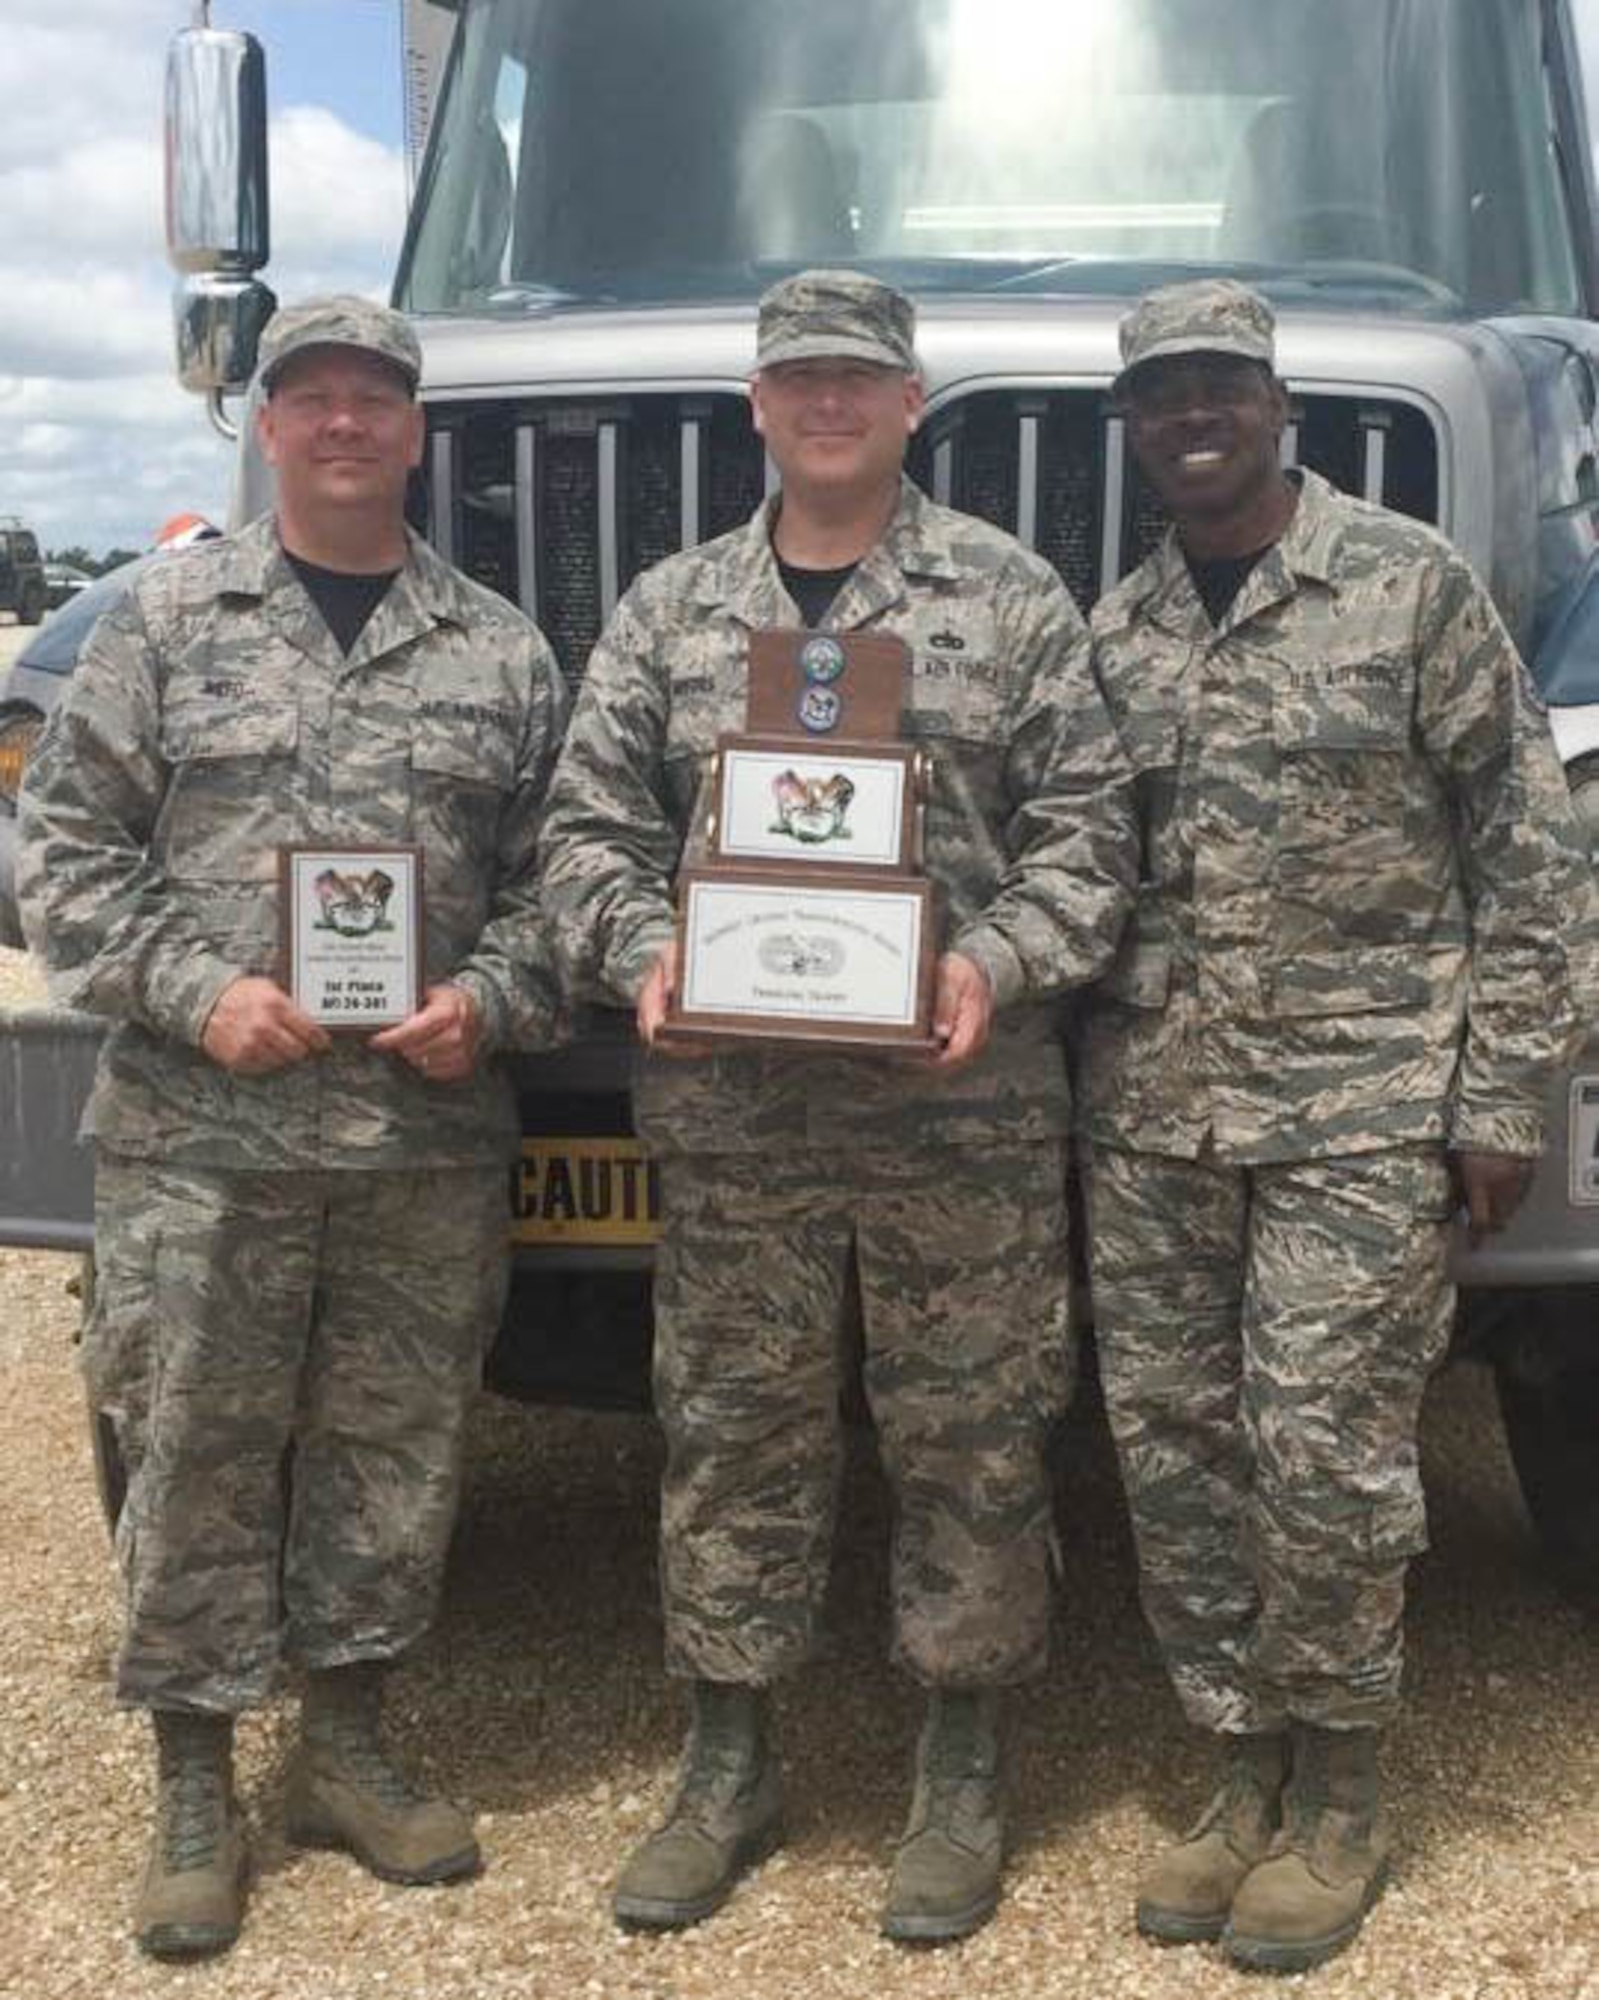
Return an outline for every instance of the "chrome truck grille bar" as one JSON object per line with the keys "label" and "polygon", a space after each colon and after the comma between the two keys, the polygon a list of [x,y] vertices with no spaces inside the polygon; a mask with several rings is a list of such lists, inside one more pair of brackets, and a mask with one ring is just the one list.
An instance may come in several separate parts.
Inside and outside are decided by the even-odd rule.
{"label": "chrome truck grille bar", "polygon": [[[574,680],[623,591],[643,567],[741,524],[770,487],[771,471],[740,395],[701,392],[606,399],[541,399],[433,404],[418,515],[437,548],[537,618]],[[935,498],[1006,527],[1055,566],[1084,609],[1146,554],[1164,527],[1161,512],[1138,476],[1120,416],[1096,389],[998,388],[974,390],[934,408],[913,444],[909,470]],[[1431,521],[1438,517],[1438,445],[1426,415],[1405,403],[1354,396],[1296,397],[1283,444],[1284,463],[1310,465],[1347,490]]]}

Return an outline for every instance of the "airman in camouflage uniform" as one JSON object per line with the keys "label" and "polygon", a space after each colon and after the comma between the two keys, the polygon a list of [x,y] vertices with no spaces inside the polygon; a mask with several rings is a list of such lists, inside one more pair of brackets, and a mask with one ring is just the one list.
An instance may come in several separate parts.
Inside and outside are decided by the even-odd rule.
{"label": "airman in camouflage uniform", "polygon": [[1285,400],[1273,373],[1273,320],[1263,299],[1228,281],[1156,291],[1124,322],[1121,394],[1140,465],[1176,519],[1169,539],[1093,612],[1095,664],[1139,783],[1144,863],[1136,914],[1094,1014],[1086,1054],[1094,1314],[1105,1390],[1136,1526],[1144,1602],[1187,1715],[1232,1744],[1228,1782],[1192,1835],[1156,1861],[1139,1894],[1140,1926],[1169,1941],[1223,1936],[1237,1962],[1286,1971],[1314,1964],[1352,1937],[1381,1883],[1387,1844],[1377,1801],[1375,1745],[1399,1698],[1404,1569],[1425,1541],[1415,1433],[1424,1382],[1448,1341],[1447,1232],[1458,1186],[1477,1235],[1508,1218],[1541,1145],[1541,1102],[1575,1020],[1563,933],[1584,898],[1582,851],[1543,716],[1493,604],[1462,558],[1433,530],[1278,467]]}
{"label": "airman in camouflage uniform", "polygon": [[[129,1595],[118,1695],[155,1714],[161,1810],[136,1926],[147,1951],[188,1956],[231,1944],[242,1917],[243,1846],[228,1761],[233,1716],[265,1698],[285,1657],[306,1670],[303,1744],[290,1781],[291,1836],[350,1848],[386,1878],[425,1882],[470,1872],[479,1857],[469,1821],[451,1805],[417,1795],[388,1760],[378,1733],[381,1674],[431,1623],[456,1505],[462,1424],[503,1299],[516,1106],[495,1051],[550,1039],[560,994],[531,881],[538,818],[564,715],[553,656],[522,614],[443,564],[403,523],[404,482],[422,447],[417,341],[399,316],[359,299],[331,299],[280,312],[263,338],[261,439],[279,474],[278,518],[153,563],[96,629],[29,772],[22,805],[21,905],[57,998],[110,1021],[90,1113],[97,1146],[97,1289],[84,1349],[92,1406],[113,1425],[129,1478],[117,1538]],[[279,986],[279,845],[418,844],[424,863],[424,1004],[380,1034],[332,1037]]]}
{"label": "airman in camouflage uniform", "polygon": [[643,1057],[634,1095],[639,1131],[661,1163],[665,1223],[656,1281],[657,1401],[669,1445],[661,1528],[668,1667],[693,1682],[694,1722],[670,1819],[628,1862],[615,1901],[622,1922],[666,1928],[706,1916],[778,1834],[779,1778],[766,1738],[765,1690],[808,1656],[826,1578],[838,1453],[838,1333],[848,1269],[856,1266],[864,1306],[866,1387],[897,1501],[893,1588],[897,1660],[931,1692],[914,1805],[883,1920],[891,1936],[934,1939],[969,1931],[993,1910],[1000,1872],[993,1690],[1036,1672],[1046,1655],[1050,1527],[1042,1444],[1069,1390],[1067,1249],[1061,1213],[1068,1084],[1048,997],[1107,964],[1136,873],[1124,765],[1087,667],[1079,617],[1054,573],[1002,533],[930,503],[900,477],[902,452],[922,409],[909,300],[866,276],[810,272],[777,285],[761,302],[754,410],[784,488],[745,528],[647,572],[626,595],[591,661],[552,791],[545,855],[548,910],[577,975],[637,1008],[646,1041],[659,1023],[673,976],[674,876],[706,850],[707,775],[719,733],[744,727],[748,641],[760,628],[796,626],[819,577],[837,595],[812,623],[902,636],[913,656],[901,732],[933,753],[925,856],[948,907],[936,1018],[947,1045],[937,1065],[776,1049]]}

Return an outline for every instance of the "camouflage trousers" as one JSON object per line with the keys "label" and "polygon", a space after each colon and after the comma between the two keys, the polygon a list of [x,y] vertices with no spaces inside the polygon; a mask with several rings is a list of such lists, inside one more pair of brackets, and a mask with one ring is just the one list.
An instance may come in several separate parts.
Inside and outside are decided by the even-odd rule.
{"label": "camouflage trousers", "polygon": [[1273,1730],[1291,1718],[1326,1727],[1382,1726],[1398,1706],[1406,1562],[1426,1544],[1416,1431],[1424,1383],[1447,1345],[1454,1297],[1445,1277],[1450,1191],[1442,1150],[1418,1146],[1360,1156],[1241,1168],[1095,1148],[1090,1181],[1092,1295],[1102,1380],[1137,1539],[1142,1600],[1184,1710],[1196,1724],[1228,1733]]}
{"label": "camouflage trousers", "polygon": [[285,1656],[313,1668],[398,1656],[428,1628],[436,1609],[458,1495],[463,1424],[502,1305],[507,1267],[508,1183],[503,1169],[265,1173],[173,1167],[101,1153],[96,1174],[96,1295],[83,1346],[89,1404],[111,1421],[129,1479],[116,1537],[128,1595],[116,1690],[124,1704],[237,1712],[267,1695]]}
{"label": "camouflage trousers", "polygon": [[668,1445],[662,1508],[662,1564],[668,1669],[679,1675],[764,1685],[797,1666],[810,1653],[827,1584],[840,1454],[841,1329],[852,1260],[858,1276],[864,1331],[864,1382],[895,1504],[892,1573],[895,1659],[922,1683],[944,1685],[1003,1684],[1042,1667],[1048,1647],[1053,1526],[1044,1446],[1070,1395],[1072,1364],[1062,1148],[1047,1144],[892,1155],[668,1156],[661,1160],[665,1227],[656,1274],[656,1402]]}

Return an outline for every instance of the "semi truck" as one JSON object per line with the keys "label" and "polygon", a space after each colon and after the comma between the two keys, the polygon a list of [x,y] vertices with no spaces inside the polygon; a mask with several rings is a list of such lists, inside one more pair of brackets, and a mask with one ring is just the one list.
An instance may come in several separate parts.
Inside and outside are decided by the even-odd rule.
{"label": "semi truck", "polygon": [[[536,618],[574,684],[616,600],[643,566],[740,523],[773,481],[745,406],[757,294],[807,264],[867,268],[915,295],[929,404],[909,470],[934,497],[999,523],[1053,563],[1084,610],[1143,556],[1164,528],[1110,394],[1119,317],[1150,285],[1225,271],[1271,298],[1292,405],[1283,457],[1448,532],[1486,579],[1537,680],[1584,820],[1599,828],[1599,219],[1575,19],[1561,0],[925,0],[406,0],[407,105],[415,184],[392,296],[421,334],[428,435],[414,518],[441,552]],[[629,1129],[629,1024],[595,1013],[571,1050],[518,1062],[524,1128],[514,1296],[494,1365],[503,1385],[627,1396],[645,1384],[654,1179]],[[1599,1572],[1599,1039],[1550,1092],[1547,1154],[1512,1228],[1457,1260],[1460,1341],[1492,1359],[1515,1464],[1542,1541],[1574,1581]],[[228,399],[246,394],[270,295],[264,68],[255,41],[200,21],[177,37],[168,79],[168,204],[181,376],[227,425]],[[94,1037],[87,1024],[43,1015],[0,1031],[0,1073],[30,1110],[0,1134],[0,1240],[88,1241],[87,1163],[66,1146]],[[234,510],[242,519],[270,502],[245,426]]]}

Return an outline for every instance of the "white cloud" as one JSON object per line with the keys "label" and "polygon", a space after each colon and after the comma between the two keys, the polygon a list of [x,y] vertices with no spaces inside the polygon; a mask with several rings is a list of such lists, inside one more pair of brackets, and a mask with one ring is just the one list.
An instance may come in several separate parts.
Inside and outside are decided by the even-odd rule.
{"label": "white cloud", "polygon": [[1576,24],[1581,64],[1584,72],[1585,86],[1590,102],[1590,135],[1596,140],[1596,155],[1599,155],[1599,131],[1594,130],[1599,121],[1593,101],[1595,91],[1599,89],[1599,0],[1573,0],[1573,14]]}
{"label": "white cloud", "polygon": [[52,270],[0,256],[0,385],[19,377],[41,391],[83,378],[114,377],[147,370],[171,343],[171,317],[158,267],[114,269],[90,261],[68,270]]}
{"label": "white cloud", "polygon": [[[173,365],[172,290],[162,239],[162,75],[168,38],[193,17],[188,0],[4,0],[7,91],[0,147],[0,512],[20,514],[49,546],[134,546],[148,541],[163,519],[188,507],[223,517],[232,476],[232,454],[207,423],[202,403],[178,388]],[[273,264],[263,276],[284,299],[323,289],[385,291],[403,227],[404,171],[400,152],[355,132],[324,108],[293,104],[275,111],[271,129]]]}
{"label": "white cloud", "polygon": [[280,250],[306,266],[366,261],[381,269],[394,256],[404,225],[404,175],[400,152],[352,130],[324,107],[293,106],[272,122],[273,239]]}
{"label": "white cloud", "polygon": [[68,133],[136,132],[159,114],[165,46],[169,33],[189,20],[191,10],[178,0],[6,0],[4,42],[7,83],[4,120],[0,120],[0,176],[13,168],[51,159]]}

